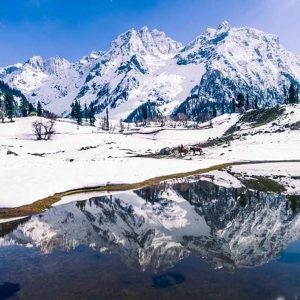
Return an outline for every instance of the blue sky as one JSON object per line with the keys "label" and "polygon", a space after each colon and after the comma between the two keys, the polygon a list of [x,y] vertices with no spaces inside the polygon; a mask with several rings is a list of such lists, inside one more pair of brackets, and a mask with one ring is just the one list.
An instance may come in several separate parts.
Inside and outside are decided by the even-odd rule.
{"label": "blue sky", "polygon": [[300,54],[300,26],[299,22],[300,10],[300,0],[146,0],[8,0],[0,0],[0,66],[26,61],[30,57],[34,55],[40,55],[46,58],[52,56],[61,56],[74,61],[94,50],[108,50],[111,41],[119,34],[131,28],[140,28],[145,25],[151,29],[156,28],[164,32],[174,39],[183,43],[187,43],[203,32],[208,27],[216,27],[225,19],[233,26],[252,26],[274,34],[278,35],[282,44],[290,50]]}

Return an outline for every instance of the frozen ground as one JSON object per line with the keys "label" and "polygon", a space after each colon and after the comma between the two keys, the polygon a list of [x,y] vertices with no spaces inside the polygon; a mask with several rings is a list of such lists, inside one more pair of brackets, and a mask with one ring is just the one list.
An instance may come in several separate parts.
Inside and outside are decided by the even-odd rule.
{"label": "frozen ground", "polygon": [[[288,128],[282,132],[273,130],[275,125],[269,124],[255,128],[242,128],[242,133],[237,133],[238,138],[225,145],[221,145],[205,148],[203,156],[187,156],[183,158],[172,157],[160,158],[136,157],[136,155],[156,153],[163,147],[175,147],[181,144],[193,144],[207,141],[208,138],[214,138],[222,136],[227,129],[238,121],[239,115],[233,115],[224,115],[213,120],[213,128],[206,128],[197,130],[180,128],[159,130],[161,128],[150,128],[140,129],[140,133],[128,134],[119,134],[117,129],[112,133],[101,132],[96,127],[84,126],[77,127],[74,123],[63,120],[58,120],[55,127],[56,133],[51,141],[36,141],[32,131],[32,123],[36,117],[20,118],[14,123],[0,124],[0,180],[1,184],[0,207],[13,207],[29,203],[61,191],[75,188],[97,186],[109,183],[130,183],[139,182],[157,176],[194,170],[226,162],[250,160],[300,160],[300,130],[292,130]],[[237,172],[241,172],[247,168],[248,172],[273,173],[275,169],[281,172],[288,172],[294,176],[300,176],[300,162],[291,164],[277,164],[269,169],[262,165],[244,166],[234,167]],[[300,107],[290,107],[277,123],[277,127],[284,127],[286,123],[296,122],[300,120]],[[16,154],[8,154],[8,150]],[[227,180],[219,178],[220,182]],[[148,133],[154,130],[157,132]]]}

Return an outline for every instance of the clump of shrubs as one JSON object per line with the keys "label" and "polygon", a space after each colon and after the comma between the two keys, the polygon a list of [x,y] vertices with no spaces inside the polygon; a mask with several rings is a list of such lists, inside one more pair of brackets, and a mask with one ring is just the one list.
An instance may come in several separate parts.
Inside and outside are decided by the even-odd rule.
{"label": "clump of shrubs", "polygon": [[55,132],[54,128],[56,119],[54,118],[56,117],[52,117],[48,119],[41,119],[34,121],[32,125],[34,134],[35,134],[37,140],[50,140],[52,136]]}

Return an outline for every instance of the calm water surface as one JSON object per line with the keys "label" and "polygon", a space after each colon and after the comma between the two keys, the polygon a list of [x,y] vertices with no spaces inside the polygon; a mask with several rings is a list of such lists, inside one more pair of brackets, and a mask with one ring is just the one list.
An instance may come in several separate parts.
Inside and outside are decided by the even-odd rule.
{"label": "calm water surface", "polygon": [[221,187],[197,177],[169,181],[156,186],[110,196],[102,196],[58,206],[38,215],[21,221],[0,225],[0,299],[284,299],[300,299],[300,217],[297,198],[291,198],[272,192],[247,190]]}

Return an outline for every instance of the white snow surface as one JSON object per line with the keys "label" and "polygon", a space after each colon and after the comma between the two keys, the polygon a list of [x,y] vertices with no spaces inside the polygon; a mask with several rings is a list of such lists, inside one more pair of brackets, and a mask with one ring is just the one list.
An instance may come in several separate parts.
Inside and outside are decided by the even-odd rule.
{"label": "white snow surface", "polygon": [[[299,130],[287,130],[283,132],[272,131],[272,125],[268,124],[256,128],[244,129],[239,134],[247,132],[253,133],[232,141],[228,144],[216,145],[204,149],[204,155],[200,156],[170,157],[160,159],[145,157],[135,157],[139,155],[155,153],[165,147],[175,147],[180,144],[191,145],[206,141],[210,138],[221,137],[228,128],[238,121],[239,114],[221,116],[214,119],[211,128],[205,124],[201,125],[202,129],[168,128],[143,128],[139,133],[127,134],[103,132],[96,127],[84,126],[78,126],[67,119],[59,119],[55,126],[56,133],[51,141],[36,141],[32,131],[32,124],[38,117],[17,118],[14,123],[8,123],[0,124],[0,180],[1,184],[0,207],[13,207],[33,202],[58,192],[81,187],[90,187],[115,183],[133,183],[142,181],[153,177],[194,170],[226,162],[262,160],[300,160],[300,139]],[[282,126],[293,121],[300,120],[300,106],[287,106],[286,113],[275,121]],[[273,168],[284,172],[289,172],[289,178],[300,175],[300,163],[278,164]],[[239,185],[233,179],[223,178],[216,172],[211,174],[220,185]],[[238,171],[244,168],[249,171],[265,169],[265,173],[274,172],[261,165],[235,167]],[[8,150],[16,154],[7,154]]]}
{"label": "white snow surface", "polygon": [[232,166],[231,171],[235,173],[240,173],[241,175],[252,176],[268,176],[280,183],[286,188],[289,194],[300,194],[300,163],[283,163],[279,164],[273,163],[268,164],[264,164],[260,165],[261,164],[242,166]]}
{"label": "white snow surface", "polygon": [[[209,166],[224,161],[220,159],[201,159],[194,161],[188,158],[184,159],[158,159],[134,157],[138,154],[154,153],[165,147],[176,147],[179,143],[190,144],[197,143],[206,139],[210,136],[222,134],[232,122],[231,117],[228,115],[216,119],[216,123],[223,119],[228,119],[227,125],[220,128],[216,125],[215,129],[197,130],[178,129],[162,131],[155,134],[124,134],[100,132],[97,128],[88,126],[80,126],[62,119],[56,122],[56,133],[51,141],[36,141],[32,129],[32,124],[38,117],[19,118],[13,123],[7,123],[1,124],[0,145],[0,179],[2,190],[0,197],[0,207],[12,207],[32,202],[57,192],[77,188],[104,185],[108,183],[133,183],[157,176],[187,171]],[[6,155],[8,150],[17,154]],[[86,147],[92,147],[86,150],[79,150]]]}

